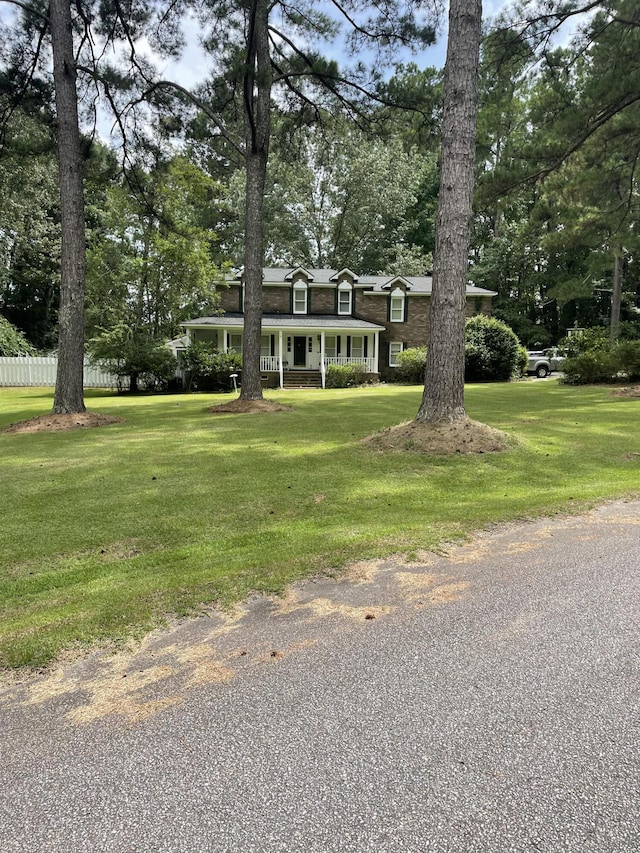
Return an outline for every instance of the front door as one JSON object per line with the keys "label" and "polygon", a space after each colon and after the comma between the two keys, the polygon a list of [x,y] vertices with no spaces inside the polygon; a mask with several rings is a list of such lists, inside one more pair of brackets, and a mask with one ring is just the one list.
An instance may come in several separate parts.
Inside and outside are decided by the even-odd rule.
{"label": "front door", "polygon": [[294,336],[294,367],[306,367],[306,337],[302,336]]}

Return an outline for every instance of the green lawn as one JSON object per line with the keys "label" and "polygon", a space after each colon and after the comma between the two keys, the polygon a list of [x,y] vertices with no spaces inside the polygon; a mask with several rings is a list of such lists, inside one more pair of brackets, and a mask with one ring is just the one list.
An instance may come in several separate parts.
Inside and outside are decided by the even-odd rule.
{"label": "green lawn", "polygon": [[[364,436],[414,416],[422,393],[419,388],[392,386],[352,390],[273,392],[270,396],[295,407],[295,411],[275,414],[211,416],[206,407],[226,397],[183,395],[132,398],[97,392],[87,394],[87,408],[124,417],[124,424],[66,433],[1,434],[0,551],[0,666],[42,665],[67,647],[97,641],[116,642],[160,623],[166,614],[188,614],[202,602],[231,603],[253,589],[275,591],[304,574],[333,570],[353,559],[433,547],[493,522],[568,510],[640,491],[640,399],[613,398],[609,388],[571,388],[549,381],[470,386],[466,393],[468,415],[512,434],[515,444],[507,453],[441,459],[413,454],[376,454],[358,441]],[[0,427],[50,410],[52,399],[44,389],[4,389],[0,389]]]}

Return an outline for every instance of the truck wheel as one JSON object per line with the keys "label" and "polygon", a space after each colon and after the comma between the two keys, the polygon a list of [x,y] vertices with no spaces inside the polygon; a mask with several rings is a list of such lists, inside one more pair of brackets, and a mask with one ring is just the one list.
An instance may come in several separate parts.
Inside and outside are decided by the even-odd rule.
{"label": "truck wheel", "polygon": [[539,378],[543,378],[547,376],[550,372],[547,366],[543,365],[538,365],[535,371],[536,376]]}

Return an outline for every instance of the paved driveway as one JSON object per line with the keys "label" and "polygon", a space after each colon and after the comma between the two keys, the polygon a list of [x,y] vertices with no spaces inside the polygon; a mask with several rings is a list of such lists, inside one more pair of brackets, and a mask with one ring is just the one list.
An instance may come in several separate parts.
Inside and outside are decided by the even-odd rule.
{"label": "paved driveway", "polygon": [[583,516],[498,529],[443,555],[419,554],[414,562],[361,563],[344,581],[317,580],[295,587],[283,601],[256,598],[225,619],[213,613],[147,639],[133,655],[96,656],[64,666],[50,677],[8,687],[0,695],[0,849],[1,853],[179,851],[284,852],[393,851],[639,853],[640,841],[640,503],[616,503]]}

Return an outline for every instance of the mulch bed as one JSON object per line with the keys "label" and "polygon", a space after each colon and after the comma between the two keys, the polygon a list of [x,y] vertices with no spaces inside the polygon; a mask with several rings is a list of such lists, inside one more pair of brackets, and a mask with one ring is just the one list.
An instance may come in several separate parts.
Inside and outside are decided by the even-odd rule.
{"label": "mulch bed", "polygon": [[70,414],[50,414],[33,417],[27,420],[11,424],[2,430],[2,432],[11,433],[56,432],[105,426],[123,422],[123,418],[87,411],[82,413]]}
{"label": "mulch bed", "polygon": [[433,425],[413,421],[404,423],[367,437],[362,441],[378,452],[404,452],[408,451],[426,454],[440,455],[463,454],[479,454],[505,451],[508,447],[508,436],[500,431],[482,423],[465,418],[460,420]]}
{"label": "mulch bed", "polygon": [[239,399],[212,406],[207,410],[213,414],[238,413],[252,414],[259,413],[291,412],[295,410],[292,407],[276,403],[266,399],[250,401]]}

